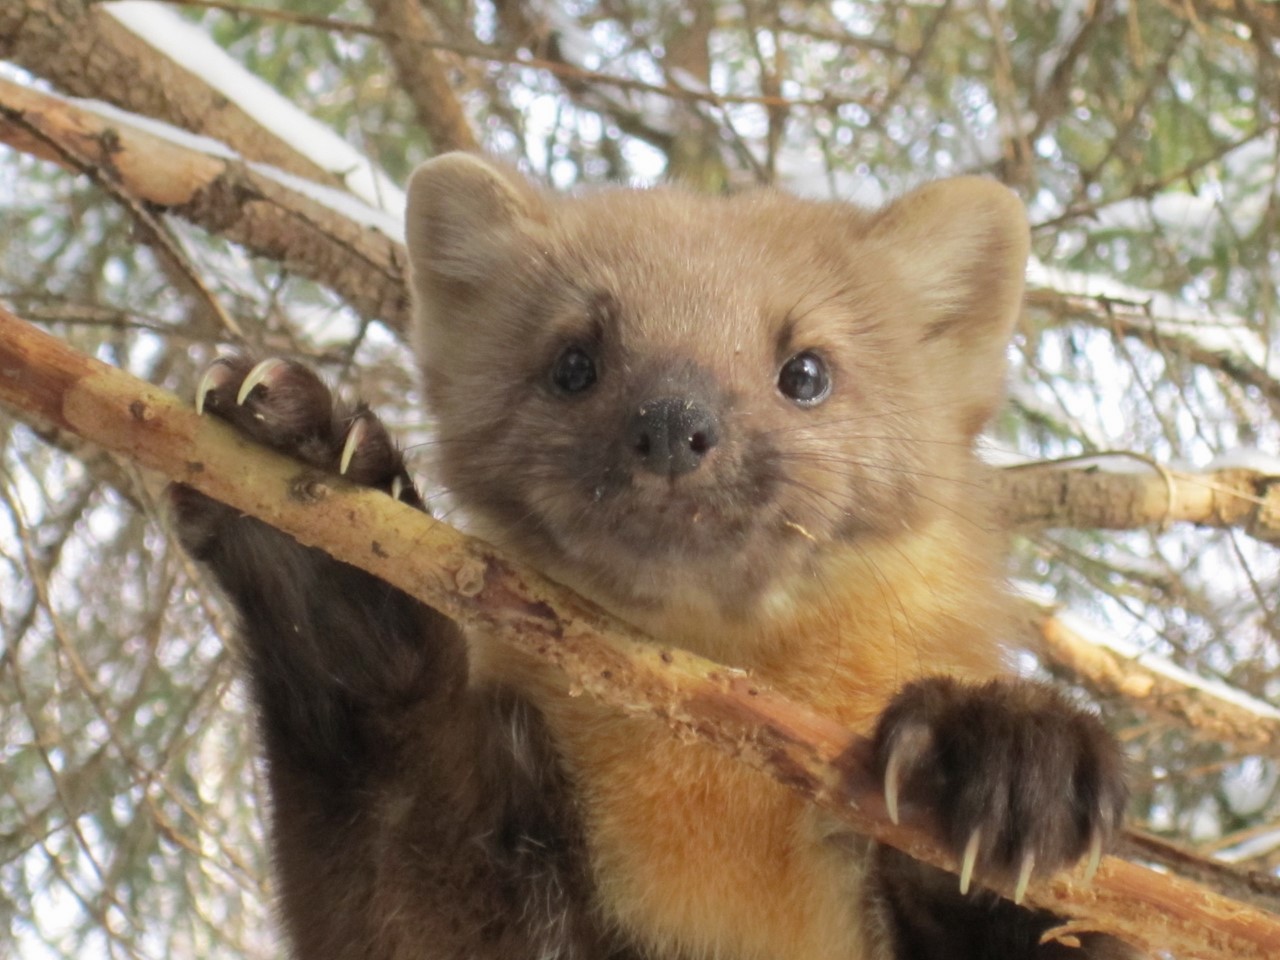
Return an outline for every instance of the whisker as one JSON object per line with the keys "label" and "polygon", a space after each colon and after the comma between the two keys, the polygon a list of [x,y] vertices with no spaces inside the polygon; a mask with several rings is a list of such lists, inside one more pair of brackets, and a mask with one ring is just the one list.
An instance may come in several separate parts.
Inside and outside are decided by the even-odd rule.
{"label": "whisker", "polygon": [[[987,489],[987,485],[975,480],[924,471],[915,467],[902,465],[887,459],[859,457],[839,458],[833,456],[791,452],[778,454],[778,459],[786,461],[807,463],[823,468],[836,475],[842,475],[835,467],[842,466],[851,467],[866,466],[882,470],[886,472],[934,480],[977,489]],[[873,479],[859,475],[858,482]]]}
{"label": "whisker", "polygon": [[[975,518],[964,512],[954,505],[945,502],[918,491],[912,491],[912,496],[931,504],[940,510],[951,515],[978,530],[986,532],[987,528]],[[897,485],[889,481],[868,477],[861,477],[858,481],[897,490]],[[783,477],[781,482],[799,489],[806,489],[791,478]]]}

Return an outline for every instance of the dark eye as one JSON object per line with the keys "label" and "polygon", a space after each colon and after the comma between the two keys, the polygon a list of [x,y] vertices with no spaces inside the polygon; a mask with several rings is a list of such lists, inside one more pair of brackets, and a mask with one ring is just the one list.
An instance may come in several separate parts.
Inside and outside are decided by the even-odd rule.
{"label": "dark eye", "polygon": [[831,387],[830,375],[826,364],[822,357],[811,351],[805,351],[792,357],[784,363],[780,370],[777,383],[779,392],[801,406],[813,406],[823,401],[829,394]]}
{"label": "dark eye", "polygon": [[577,346],[569,346],[556,358],[551,370],[551,381],[561,391],[567,394],[578,394],[588,389],[596,382],[597,373],[594,361],[585,350]]}

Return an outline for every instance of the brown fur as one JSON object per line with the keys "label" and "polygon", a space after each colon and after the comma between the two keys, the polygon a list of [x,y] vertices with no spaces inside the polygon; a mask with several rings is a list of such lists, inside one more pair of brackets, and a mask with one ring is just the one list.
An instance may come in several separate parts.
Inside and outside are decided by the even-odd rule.
{"label": "brown fur", "polygon": [[[211,569],[238,612],[272,791],[272,852],[279,878],[280,908],[293,956],[310,960],[527,960],[624,960],[633,956],[606,933],[592,904],[578,815],[539,714],[501,686],[467,687],[464,639],[448,620],[388,586],[192,490],[177,485],[171,489],[176,525],[188,550]],[[371,425],[347,472],[353,481],[391,491],[394,479],[407,480],[403,464],[380,423],[361,407],[340,406],[310,370],[290,363],[238,405],[235,398],[254,361],[239,356],[219,361],[204,409],[246,433],[324,469],[335,470],[349,429],[358,417]],[[422,506],[410,484],[401,499]]]}
{"label": "brown fur", "polygon": [[[764,192],[733,198],[698,197],[673,188],[549,198],[515,175],[468,156],[450,156],[422,167],[411,183],[408,224],[421,356],[430,404],[441,430],[439,473],[485,534],[664,641],[754,672],[764,682],[868,733],[900,687],[911,678],[937,674],[974,681],[1002,675],[1003,602],[997,543],[987,532],[980,475],[969,446],[1002,395],[1003,354],[1019,309],[1028,237],[1023,211],[1011,194],[991,181],[964,179],[926,186],[878,214]],[[872,955],[884,931],[864,905],[870,893],[860,867],[821,839],[827,826],[785,790],[699,746],[675,744],[659,724],[624,719],[564,695],[543,670],[475,638],[472,676],[521,688],[546,715],[557,748],[582,801],[592,870],[603,912],[656,956],[855,958]],[[651,477],[626,449],[628,416],[651,398],[670,395],[711,410],[719,438],[696,471]],[[825,357],[835,385],[825,403],[802,408],[778,393],[778,365],[805,349]],[[545,380],[558,352],[577,343],[595,359],[600,380],[581,396],[558,396]]]}
{"label": "brown fur", "polygon": [[[552,196],[487,160],[451,154],[414,174],[407,221],[419,353],[439,434],[437,472],[479,532],[656,637],[753,672],[761,681],[874,737],[879,765],[900,761],[904,802],[932,805],[957,850],[980,827],[979,874],[1007,874],[1031,854],[1042,872],[1072,861],[1115,827],[1123,795],[1117,750],[1098,725],[1047,689],[1004,677],[1005,596],[971,441],[1001,400],[1005,346],[1018,313],[1028,236],[1020,204],[998,184],[968,178],[924,187],[878,213],[764,192],[714,199],[671,189]],[[241,612],[272,779],[284,915],[298,957],[642,958],[664,960],[1049,960],[1056,948],[1037,944],[1052,919],[982,895],[960,896],[954,880],[851,836],[777,784],[699,744],[677,743],[661,723],[623,718],[568,692],[550,670],[458,629],[409,598],[181,487],[175,490],[179,527],[189,548],[212,568]],[[405,468],[372,413],[339,407],[307,369],[287,364],[237,405],[234,396],[253,362],[234,357],[217,370],[205,407],[256,437],[332,470],[355,418],[370,427],[351,467],[357,481],[389,490]],[[807,350],[826,363],[832,389],[819,403],[797,404],[779,389],[779,369]],[[571,392],[552,373],[568,350],[591,358],[595,382]],[[1109,940],[1081,951],[1081,960],[1124,956]]]}

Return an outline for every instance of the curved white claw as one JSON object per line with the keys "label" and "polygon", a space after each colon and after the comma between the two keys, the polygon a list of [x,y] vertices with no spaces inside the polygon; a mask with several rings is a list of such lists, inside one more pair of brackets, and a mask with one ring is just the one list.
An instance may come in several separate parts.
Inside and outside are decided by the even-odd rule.
{"label": "curved white claw", "polygon": [[285,365],[285,361],[278,358],[269,358],[258,363],[250,371],[241,385],[237,395],[236,401],[238,405],[243,405],[254,388],[258,385],[266,381],[269,376],[279,368]]}
{"label": "curved white claw", "polygon": [[961,895],[968,895],[979,849],[981,835],[980,828],[975,828],[966,845],[963,855],[959,883],[959,887]]}
{"label": "curved white claw", "polygon": [[891,820],[895,825],[899,824],[899,792],[901,775],[902,751],[900,747],[894,749],[886,765],[884,781],[884,798],[887,811]]}
{"label": "curved white claw", "polygon": [[1014,904],[1022,905],[1035,865],[1035,858],[1033,853],[1028,852],[1023,858],[1014,894]]}
{"label": "curved white claw", "polygon": [[1084,883],[1088,885],[1092,884],[1102,859],[1102,835],[1096,831],[1091,837],[1089,855],[1084,876]]}
{"label": "curved white claw", "polygon": [[357,417],[348,432],[340,459],[339,474],[345,475],[356,451],[366,436],[368,429],[366,420],[362,417]]}
{"label": "curved white claw", "polygon": [[393,479],[390,494],[394,500],[399,501],[404,491],[404,483],[401,477],[398,475]]}
{"label": "curved white claw", "polygon": [[226,364],[221,361],[216,361],[205,370],[197,386],[195,396],[195,408],[198,415],[202,415],[204,410],[205,402],[208,393],[225,382],[225,378],[228,371]]}

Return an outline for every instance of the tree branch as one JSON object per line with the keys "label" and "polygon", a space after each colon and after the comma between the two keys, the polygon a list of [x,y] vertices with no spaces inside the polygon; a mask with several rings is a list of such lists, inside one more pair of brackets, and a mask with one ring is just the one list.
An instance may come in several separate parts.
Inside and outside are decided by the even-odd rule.
{"label": "tree branch", "polygon": [[106,9],[80,0],[26,0],[0,4],[0,57],[21,65],[73,95],[97,99],[222,141],[247,159],[263,162],[318,183],[341,187],[341,178],[317,165],[206,83],[200,76],[172,61],[126,27]]}
{"label": "tree branch", "polygon": [[1216,338],[1217,342],[1207,343],[1190,329],[1179,330],[1179,321],[1157,315],[1150,301],[1135,301],[1103,295],[1060,291],[1047,286],[1030,285],[1025,299],[1029,308],[1043,311],[1059,319],[1080,322],[1107,331],[1116,339],[1128,336],[1168,356],[1175,356],[1216,371],[1241,385],[1258,390],[1276,415],[1280,417],[1280,382],[1244,350],[1231,348],[1221,343],[1221,329]]}
{"label": "tree branch", "polygon": [[1202,737],[1234,746],[1242,753],[1280,757],[1280,710],[1222,682],[1208,681],[1157,657],[1143,657],[1139,651],[1115,648],[1121,645],[1090,636],[1087,628],[1054,606],[1028,600],[1025,607],[1031,648],[1053,669],[1064,671],[1091,690],[1103,695],[1124,697],[1130,703],[1193,730]]}
{"label": "tree branch", "polygon": [[404,251],[398,241],[401,226],[396,219],[364,207],[354,198],[230,156],[219,156],[186,142],[103,117],[82,105],[0,78],[0,142],[97,179],[135,199],[187,219],[256,253],[288,265],[292,270],[337,292],[362,318],[382,320],[401,330],[407,322]]}
{"label": "tree branch", "polygon": [[452,150],[477,150],[479,145],[462,109],[437,52],[441,38],[433,23],[428,19],[419,0],[367,0],[375,17],[383,43],[394,64],[400,86],[409,96],[419,122],[427,132],[436,153]]}
{"label": "tree branch", "polygon": [[1176,521],[1214,528],[1239,527],[1261,541],[1280,542],[1280,477],[1264,470],[1240,468],[1199,471],[1173,470],[1140,458],[1117,455],[1097,455],[1075,464],[1038,463],[1001,470],[996,480],[998,516],[1007,528],[1025,531],[1055,527],[1122,530],[1165,526]]}
{"label": "tree branch", "polygon": [[[956,865],[929,833],[930,823],[908,817],[897,827],[887,819],[879,786],[871,772],[867,743],[838,725],[757,685],[749,675],[656,643],[568,591],[484,545],[375,491],[359,488],[252,445],[220,421],[200,417],[177,399],[91,358],[85,357],[0,308],[0,401],[23,408],[58,429],[69,430],[266,521],[417,596],[465,625],[486,630],[557,665],[577,687],[626,713],[663,718],[678,734],[695,735],[764,771],[863,832],[919,859],[955,871]],[[1280,955],[1280,917],[1241,904],[1181,879],[1108,857],[1091,886],[1068,874],[1033,883],[1028,902],[1080,920],[1088,928],[1111,932],[1141,946],[1189,958],[1262,960]]]}

